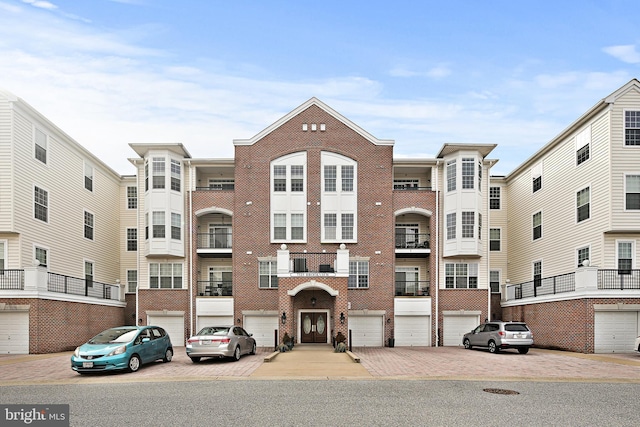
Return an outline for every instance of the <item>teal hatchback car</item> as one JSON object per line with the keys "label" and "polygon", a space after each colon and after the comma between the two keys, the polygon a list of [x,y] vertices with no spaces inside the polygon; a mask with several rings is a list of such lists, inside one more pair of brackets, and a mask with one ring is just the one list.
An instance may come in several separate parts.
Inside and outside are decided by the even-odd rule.
{"label": "teal hatchback car", "polygon": [[132,372],[137,371],[141,365],[159,360],[170,362],[173,356],[173,348],[169,336],[163,328],[155,326],[124,326],[105,330],[92,338],[86,343],[76,348],[71,358],[71,369],[81,374],[97,372],[124,370]]}

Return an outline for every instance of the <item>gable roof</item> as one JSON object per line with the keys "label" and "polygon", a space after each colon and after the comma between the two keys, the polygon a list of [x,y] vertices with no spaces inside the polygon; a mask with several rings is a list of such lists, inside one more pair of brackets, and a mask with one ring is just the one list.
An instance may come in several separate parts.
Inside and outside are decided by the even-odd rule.
{"label": "gable roof", "polygon": [[247,139],[233,139],[234,146],[252,145],[272,132],[294,117],[312,106],[316,106],[347,126],[367,140],[375,145],[393,145],[395,140],[385,139],[379,139],[375,137],[315,97],[313,97],[296,108],[251,138]]}

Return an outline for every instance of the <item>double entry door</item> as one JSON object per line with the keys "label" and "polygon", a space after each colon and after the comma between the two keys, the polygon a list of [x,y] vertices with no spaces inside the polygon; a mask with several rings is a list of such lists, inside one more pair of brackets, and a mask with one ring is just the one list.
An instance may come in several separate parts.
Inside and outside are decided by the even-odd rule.
{"label": "double entry door", "polygon": [[327,316],[325,312],[302,312],[301,315],[302,322],[301,326],[301,343],[327,343]]}

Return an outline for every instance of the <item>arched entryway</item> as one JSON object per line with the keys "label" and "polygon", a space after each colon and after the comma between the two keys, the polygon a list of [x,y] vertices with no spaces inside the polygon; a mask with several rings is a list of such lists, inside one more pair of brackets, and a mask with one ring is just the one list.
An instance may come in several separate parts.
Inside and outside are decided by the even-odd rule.
{"label": "arched entryway", "polygon": [[296,316],[296,330],[297,342],[310,344],[317,343],[331,343],[334,333],[335,326],[333,318],[336,311],[336,297],[339,293],[337,290],[324,283],[312,280],[301,284],[292,289],[287,292],[292,299],[293,308]]}

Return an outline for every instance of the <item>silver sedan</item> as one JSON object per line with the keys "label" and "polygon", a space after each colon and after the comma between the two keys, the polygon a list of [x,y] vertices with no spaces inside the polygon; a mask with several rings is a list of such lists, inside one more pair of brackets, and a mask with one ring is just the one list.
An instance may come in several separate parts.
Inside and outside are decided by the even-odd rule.
{"label": "silver sedan", "polygon": [[217,358],[230,357],[238,361],[243,354],[256,354],[256,343],[254,338],[242,328],[238,326],[212,326],[202,328],[198,333],[187,340],[186,353],[195,364],[200,361],[202,357],[213,357]]}

